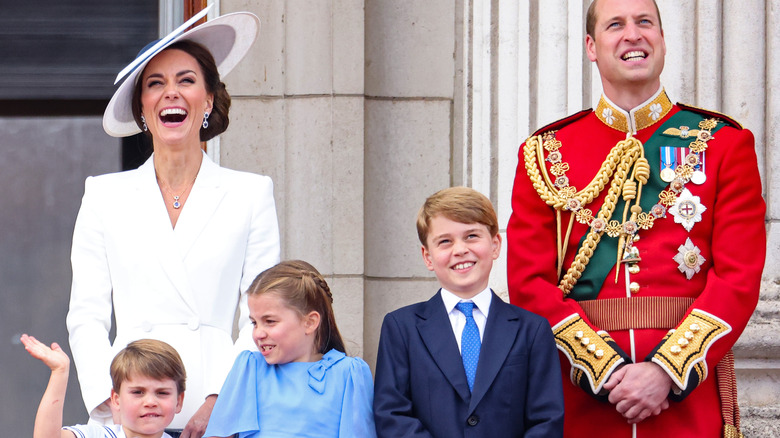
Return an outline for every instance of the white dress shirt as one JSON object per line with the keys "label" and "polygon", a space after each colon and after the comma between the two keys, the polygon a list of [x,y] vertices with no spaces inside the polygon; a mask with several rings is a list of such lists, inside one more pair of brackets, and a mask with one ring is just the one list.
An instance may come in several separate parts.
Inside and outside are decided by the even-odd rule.
{"label": "white dress shirt", "polygon": [[492,297],[492,293],[489,287],[470,299],[464,300],[443,288],[441,290],[442,299],[444,303],[457,343],[459,351],[461,350],[461,341],[462,333],[466,323],[466,316],[455,306],[460,302],[473,302],[475,306],[472,315],[479,330],[480,340],[483,339],[485,328]]}

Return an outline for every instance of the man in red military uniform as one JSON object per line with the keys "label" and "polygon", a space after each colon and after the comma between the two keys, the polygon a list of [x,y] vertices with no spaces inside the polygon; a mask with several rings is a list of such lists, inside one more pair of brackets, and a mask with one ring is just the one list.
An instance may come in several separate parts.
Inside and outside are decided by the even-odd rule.
{"label": "man in red military uniform", "polygon": [[738,436],[739,422],[731,348],[745,327],[757,303],[765,254],[765,211],[752,133],[721,114],[671,103],[659,81],[666,50],[658,7],[653,0],[595,0],[588,11],[586,52],[599,69],[604,91],[595,111],[585,110],[535,132],[522,147],[512,198],[513,213],[508,226],[508,279],[511,302],[547,317],[553,328],[564,372],[565,436],[653,437],[664,436],[699,437]]}

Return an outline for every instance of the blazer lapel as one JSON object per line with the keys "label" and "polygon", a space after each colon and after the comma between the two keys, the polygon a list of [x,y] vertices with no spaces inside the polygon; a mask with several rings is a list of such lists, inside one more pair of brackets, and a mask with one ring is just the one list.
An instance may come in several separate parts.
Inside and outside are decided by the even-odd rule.
{"label": "blazer lapel", "polygon": [[465,402],[471,396],[461,358],[448,316],[445,310],[440,291],[426,303],[417,314],[420,319],[416,325],[423,342],[430,353],[436,364],[456,391]]}
{"label": "blazer lapel", "polygon": [[506,359],[518,335],[518,318],[507,311],[508,304],[502,301],[493,291],[489,314],[486,324],[474,385],[469,407],[470,413],[474,410],[492,384]]}
{"label": "blazer lapel", "polygon": [[136,195],[137,224],[133,224],[148,238],[147,242],[154,249],[151,253],[156,254],[162,270],[183,300],[191,310],[195,311],[191,287],[186,271],[180,249],[169,218],[160,189],[157,183],[152,156],[137,170]]}
{"label": "blazer lapel", "polygon": [[135,191],[135,205],[132,210],[138,215],[130,220],[138,222],[138,229],[147,236],[152,245],[164,251],[170,250],[174,243],[171,223],[164,205],[164,200],[156,180],[152,155],[142,166],[136,170],[134,183]]}
{"label": "blazer lapel", "polygon": [[204,154],[200,169],[196,180],[179,217],[174,233],[180,260],[184,260],[197,239],[212,218],[225,195],[225,190],[220,183],[220,168]]}

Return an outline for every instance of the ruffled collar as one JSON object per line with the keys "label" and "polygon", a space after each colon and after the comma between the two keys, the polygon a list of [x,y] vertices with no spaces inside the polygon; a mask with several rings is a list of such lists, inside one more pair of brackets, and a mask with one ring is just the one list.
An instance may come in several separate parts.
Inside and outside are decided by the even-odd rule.
{"label": "ruffled collar", "polygon": [[665,117],[671,110],[673,105],[662,86],[653,96],[642,104],[627,112],[611,102],[603,93],[595,111],[596,116],[604,123],[612,128],[622,132],[630,133],[634,133],[651,126]]}
{"label": "ruffled collar", "polygon": [[346,357],[345,353],[332,349],[324,354],[321,360],[317,361],[308,368],[309,379],[308,380],[308,385],[315,391],[320,394],[323,394],[325,390],[325,376],[328,370],[334,365]]}

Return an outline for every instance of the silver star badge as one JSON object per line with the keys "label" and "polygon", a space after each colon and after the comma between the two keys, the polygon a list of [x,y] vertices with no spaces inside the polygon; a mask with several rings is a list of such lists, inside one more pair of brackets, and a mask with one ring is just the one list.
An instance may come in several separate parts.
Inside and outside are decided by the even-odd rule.
{"label": "silver star badge", "polygon": [[693,244],[690,238],[687,238],[685,244],[678,247],[678,253],[673,257],[674,261],[678,263],[678,268],[681,273],[685,274],[687,279],[690,280],[694,274],[700,272],[701,267],[706,260],[700,253],[700,249]]}
{"label": "silver star badge", "polygon": [[702,221],[702,213],[708,209],[700,203],[700,197],[692,195],[690,191],[686,188],[682,192],[676,201],[674,205],[670,207],[668,211],[674,216],[675,223],[682,224],[685,229],[690,232],[695,223]]}

